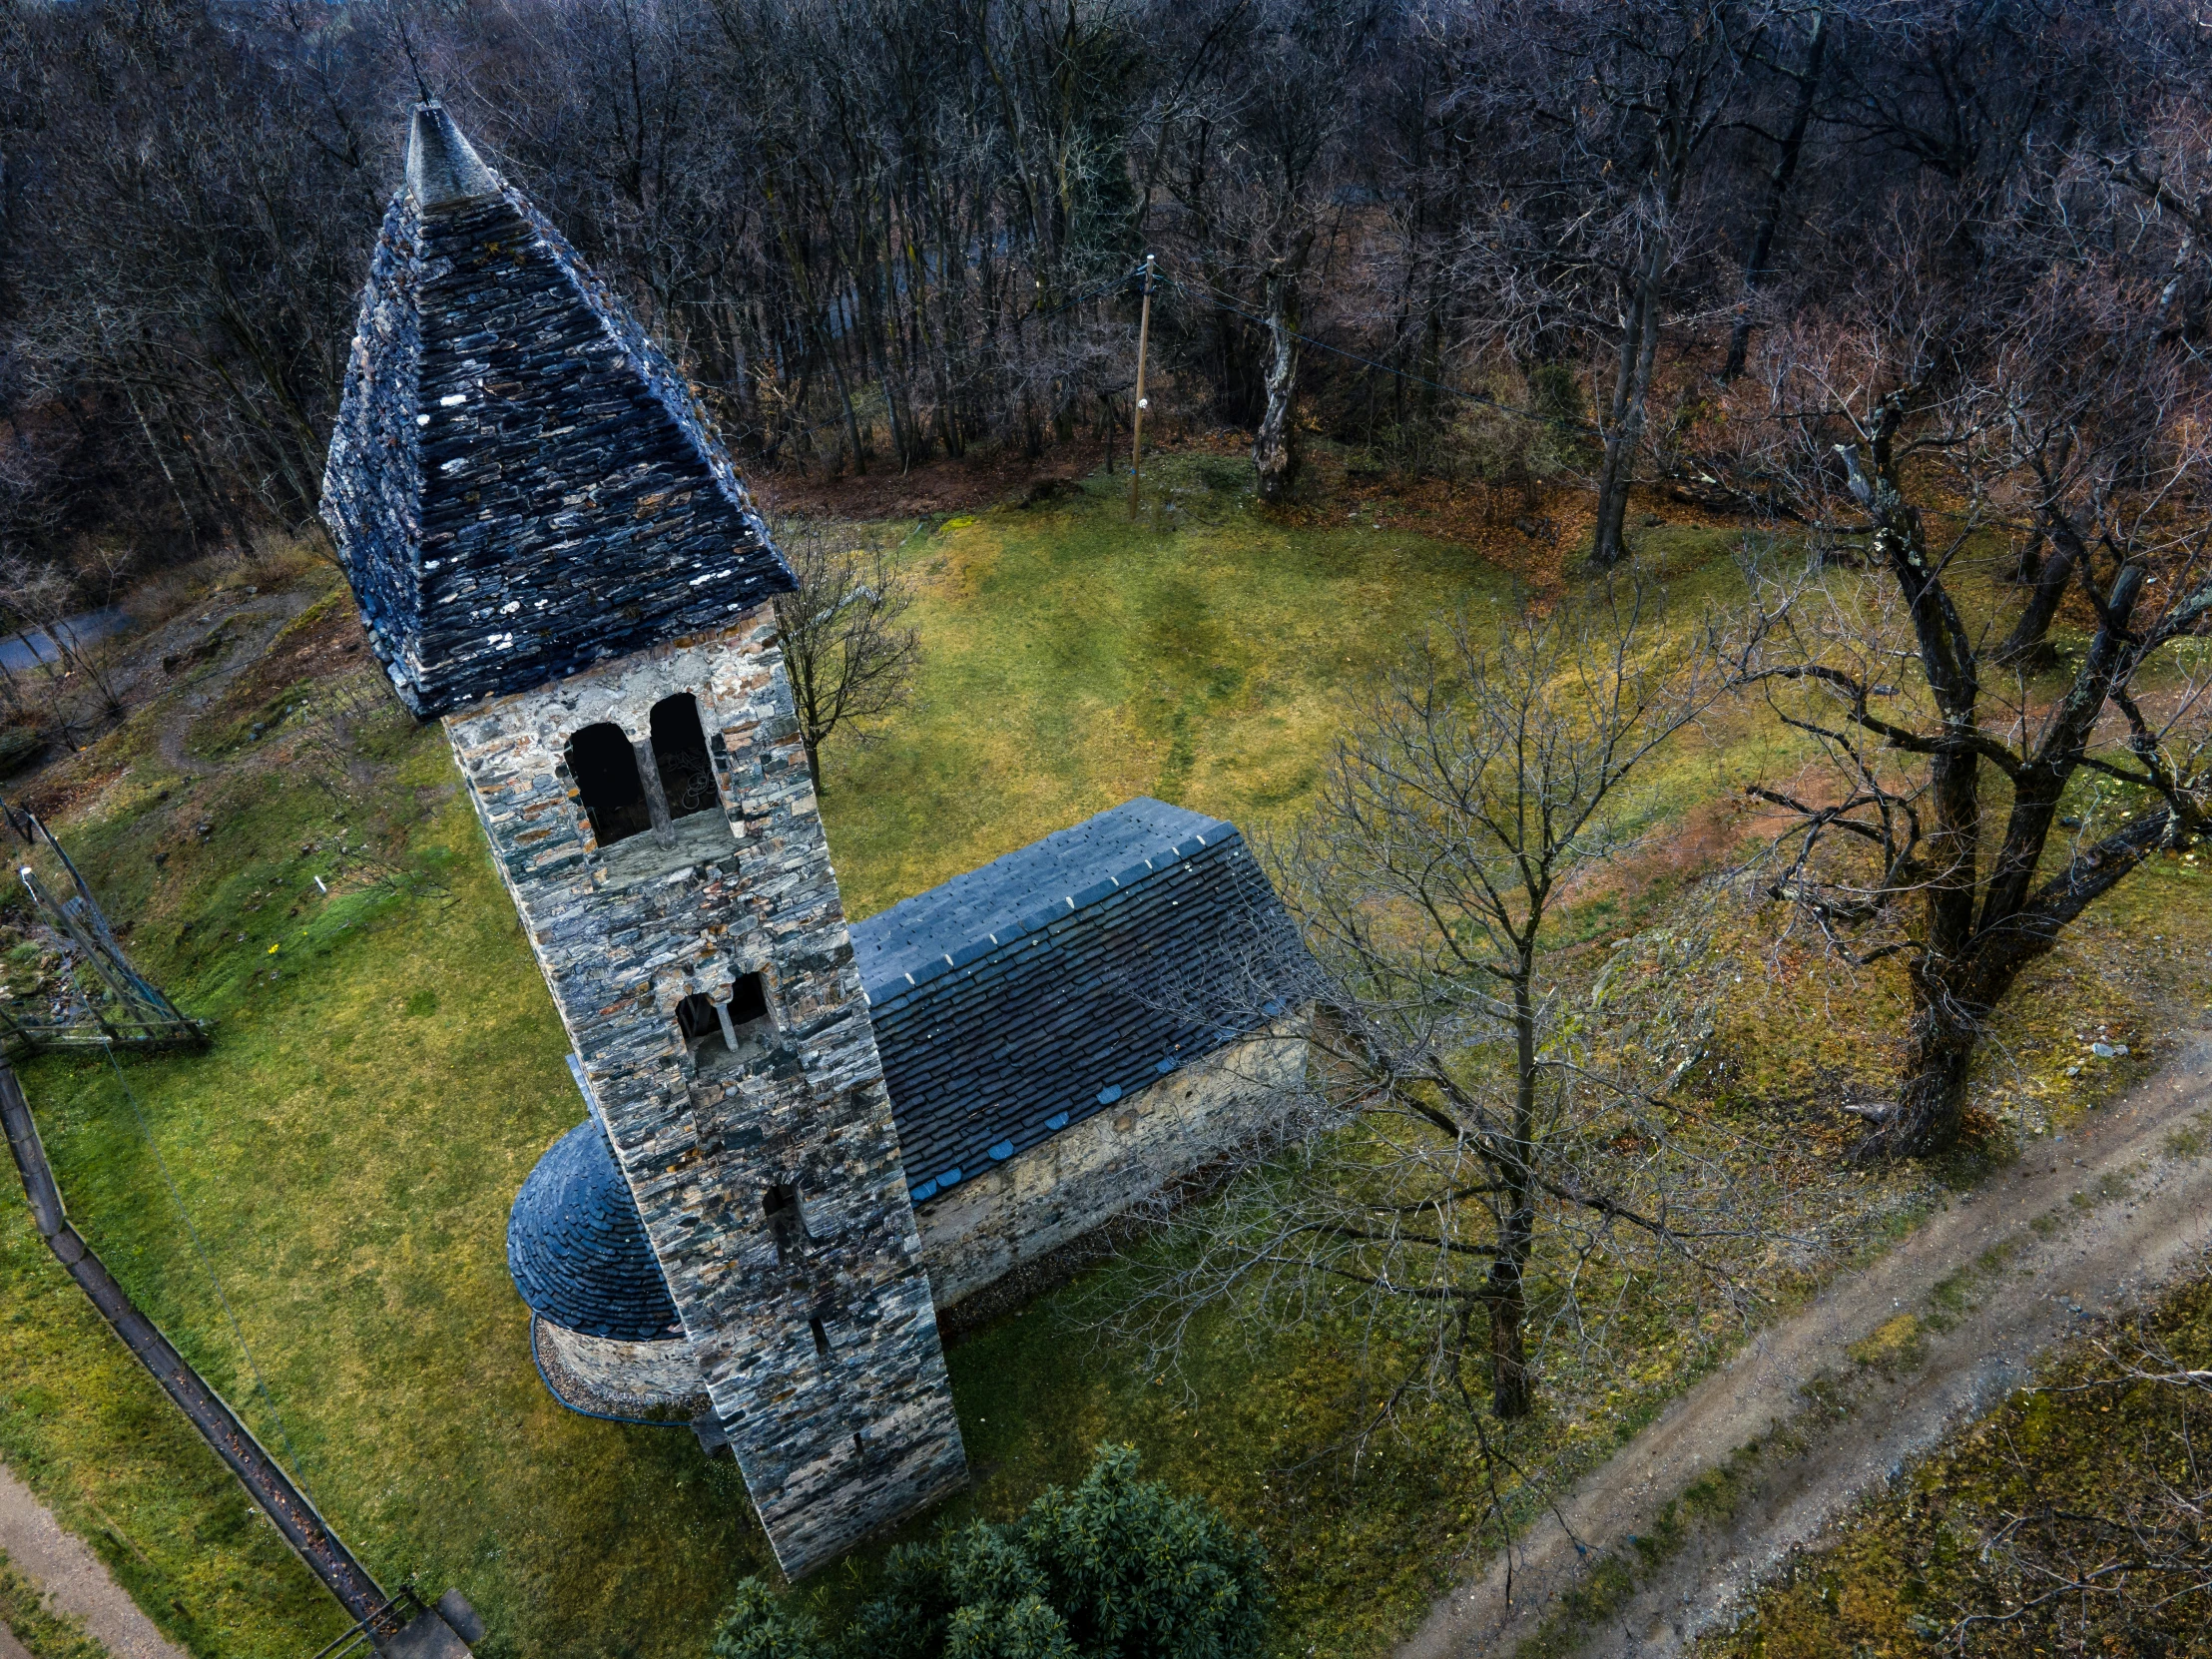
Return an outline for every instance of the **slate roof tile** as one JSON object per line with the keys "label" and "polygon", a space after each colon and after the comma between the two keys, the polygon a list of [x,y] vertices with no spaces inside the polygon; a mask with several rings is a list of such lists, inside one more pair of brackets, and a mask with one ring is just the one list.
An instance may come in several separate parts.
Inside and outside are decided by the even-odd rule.
{"label": "slate roof tile", "polygon": [[670,1340],[683,1334],[665,1279],[648,1242],[636,1204],[597,1120],[587,1120],[562,1136],[531,1171],[511,1210],[507,1243],[509,1271],[525,1304],[549,1323],[587,1335],[630,1342]]}
{"label": "slate roof tile", "polygon": [[1236,1038],[1193,1017],[1192,982],[1218,969],[1222,957],[1289,923],[1235,826],[1141,797],[1003,857],[853,926],[852,933],[914,1201],[923,1202],[947,1185],[942,1172],[1022,1151],[1161,1077],[1164,1058],[1183,1064]]}

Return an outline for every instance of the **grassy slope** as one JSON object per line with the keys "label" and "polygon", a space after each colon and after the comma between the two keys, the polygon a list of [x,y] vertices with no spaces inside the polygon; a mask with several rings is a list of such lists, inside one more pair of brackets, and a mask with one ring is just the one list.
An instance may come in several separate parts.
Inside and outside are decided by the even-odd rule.
{"label": "grassy slope", "polygon": [[[196,730],[245,757],[231,778],[189,786],[164,776],[141,722],[104,745],[112,776],[71,831],[146,963],[222,1032],[209,1055],[125,1064],[276,1402],[309,1487],[382,1576],[465,1588],[496,1632],[489,1652],[695,1654],[731,1583],[766,1560],[732,1468],[701,1462],[686,1434],[592,1422],[553,1408],[534,1379],[501,1251],[506,1204],[537,1154],[578,1115],[559,1030],[434,729],[378,731],[375,795],[350,814],[410,874],[395,893],[344,876],[329,800],[239,741],[246,724],[308,694],[249,679]],[[1297,804],[1316,780],[1350,691],[1436,611],[1505,594],[1501,579],[1456,549],[1362,525],[1289,531],[1251,518],[1216,461],[1196,460],[1167,475],[1177,512],[1132,530],[1104,488],[1068,507],[916,529],[903,553],[922,577],[926,668],[916,704],[872,747],[831,749],[826,813],[850,908],[862,914],[1139,791],[1254,824]],[[1324,1452],[1368,1407],[1349,1335],[1318,1326],[1251,1352],[1224,1328],[1207,1331],[1182,1382],[1155,1381],[1060,1318],[1063,1296],[967,1341],[950,1362],[978,1484],[960,1506],[1004,1512],[1081,1469],[1098,1437],[1134,1439],[1154,1471],[1206,1493],[1265,1536],[1282,1568],[1285,1652],[1373,1653],[1441,1585],[1479,1505],[1471,1448],[1457,1424],[1420,1416],[1373,1445],[1357,1472]],[[20,1204],[0,1198],[0,1451],[103,1551],[151,1612],[202,1653],[310,1651],[335,1624],[330,1608],[42,1257]],[[78,1219],[127,1283],[275,1445],[282,1439],[253,1386],[112,1070],[47,1061],[26,1078]],[[1628,1375],[1558,1378],[1559,1411],[1530,1428],[1529,1453],[1587,1458],[1626,1433],[1729,1339],[1705,1311],[1651,1307]],[[1835,1065],[1870,1062],[1821,1019],[1815,977],[1752,973],[1737,1025],[1768,1093],[1822,1073],[1818,1044],[1764,1040],[1775,1029],[1818,1031]],[[1702,865],[1657,854],[1585,906],[1593,937],[1638,924]],[[1699,800],[1726,769],[1709,753],[1673,763],[1655,812]],[[807,1594],[846,1597],[859,1580],[840,1569]],[[1670,551],[1690,562],[1715,539],[1684,531]],[[1747,727],[1720,730],[1739,762]]]}
{"label": "grassy slope", "polygon": [[1362,524],[1323,532],[1274,526],[1247,511],[1249,467],[1230,458],[1205,456],[1162,463],[1155,483],[1175,510],[1129,524],[1114,479],[1095,479],[1073,505],[915,526],[900,554],[922,588],[915,616],[928,657],[915,705],[868,746],[834,745],[826,753],[826,812],[848,910],[859,917],[1135,795],[1149,795],[1256,828],[1313,789],[1353,692],[1402,651],[1405,640],[1441,612],[1510,595],[1506,579],[1463,549]]}

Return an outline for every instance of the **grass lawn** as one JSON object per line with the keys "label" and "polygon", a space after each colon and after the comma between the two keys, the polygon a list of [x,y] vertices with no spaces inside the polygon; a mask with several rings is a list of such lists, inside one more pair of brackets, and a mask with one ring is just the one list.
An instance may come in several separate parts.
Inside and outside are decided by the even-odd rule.
{"label": "grass lawn", "polygon": [[1258,828],[1311,793],[1353,697],[1438,617],[1512,597],[1510,579],[1462,547],[1360,524],[1324,531],[1275,525],[1249,511],[1249,464],[1204,454],[1161,461],[1147,478],[1156,509],[1132,525],[1120,481],[1097,476],[1071,502],[900,526],[899,557],[920,589],[914,617],[927,656],[913,705],[865,746],[834,742],[825,755],[825,812],[848,910],[862,917],[980,862],[1141,794]]}
{"label": "grass lawn", "polygon": [[[93,1064],[40,1060],[23,1077],[77,1221],[124,1283],[281,1456],[383,1581],[462,1587],[487,1617],[491,1655],[699,1655],[733,1583],[769,1561],[733,1466],[703,1461],[688,1433],[589,1421],[555,1407],[537,1382],[502,1252],[507,1205],[538,1154],[580,1116],[559,1025],[461,793],[440,732],[385,715],[365,733],[368,780],[331,794],[300,747],[331,687],[367,672],[337,656],[346,603],[327,570],[301,579],[322,601],[191,728],[191,744],[230,769],[195,781],[167,768],[151,735],[171,704],[144,711],[85,760],[65,830],[146,968],[219,1031],[207,1054]],[[1458,547],[1367,524],[1284,527],[1247,510],[1243,466],[1202,455],[1161,460],[1154,511],[1131,526],[1108,479],[1057,505],[887,528],[919,582],[925,667],[913,706],[867,746],[831,746],[824,807],[849,909],[858,916],[1140,792],[1261,828],[1308,798],[1356,690],[1439,612],[1514,599],[1506,578]],[[958,1346],[952,1382],[977,1479],[951,1511],[1012,1512],[1047,1482],[1078,1478],[1101,1437],[1137,1443],[1148,1467],[1260,1530],[1278,1565],[1284,1655],[1379,1653],[1474,1549],[1482,1499],[1470,1432],[1445,1415],[1414,1413],[1353,1460],[1335,1449],[1374,1405],[1353,1333],[1321,1322],[1252,1347],[1226,1320],[1204,1327],[1180,1377],[1151,1375],[1067,1312],[1114,1303],[1113,1266]],[[294,1656],[314,1650],[342,1620],[45,1256],[12,1189],[0,1197],[0,1454],[101,1551],[151,1614],[197,1654]],[[1633,1365],[1563,1359],[1518,1450],[1568,1466],[1603,1453],[1740,1334],[1708,1307],[1653,1299],[1627,1321]],[[1800,956],[1762,965],[1749,916],[1707,909],[1708,925],[1742,927],[1748,981],[1721,1040],[1740,1102],[1798,1098],[1835,1072],[1881,1065],[1823,1009],[1836,984]],[[1710,748],[1672,761],[1647,809],[1655,823],[1691,825],[1582,901],[1581,931],[1597,940],[1660,915],[1727,841],[1699,805],[1767,739],[1749,716],[1716,723]],[[2149,976],[2111,923],[2053,958],[2049,994],[2071,1009],[2108,992],[2105,1020],[2147,1019],[2177,975],[2203,974],[2205,918]],[[1925,1183],[1845,1173],[1809,1126],[1803,1187],[1862,1249],[1908,1223]],[[1726,534],[1687,528],[1653,535],[1687,612],[1727,583]],[[2010,1054],[2042,1079],[2073,1051],[2056,1015],[2028,1010]],[[2196,874],[2155,869],[2126,893],[2142,913],[2187,913]],[[2078,1110],[2118,1069],[2056,1084],[2035,1111]],[[799,1592],[848,1600],[865,1584],[863,1557]],[[231,1313],[226,1313],[168,1188],[172,1178]]]}

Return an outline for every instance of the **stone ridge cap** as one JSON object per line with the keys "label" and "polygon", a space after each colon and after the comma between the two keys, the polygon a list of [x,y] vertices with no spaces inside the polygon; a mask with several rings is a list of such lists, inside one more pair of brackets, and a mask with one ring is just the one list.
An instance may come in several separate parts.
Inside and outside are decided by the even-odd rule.
{"label": "stone ridge cap", "polygon": [[440,101],[426,96],[412,112],[404,169],[405,187],[418,203],[426,207],[462,202],[486,196],[498,188],[498,182],[467,138],[459,131]]}
{"label": "stone ridge cap", "polygon": [[[875,1007],[1035,933],[1109,895],[1155,877],[1207,849],[1243,841],[1235,825],[1142,796],[960,874],[849,927],[868,1002]],[[1132,836],[1135,845],[1108,845],[1089,868],[1078,858],[1056,863],[1048,853],[1087,846],[1086,830],[1124,828],[1155,832],[1152,837]],[[963,902],[1002,884],[1010,889],[997,905],[967,919]],[[1170,827],[1184,831],[1167,840]]]}

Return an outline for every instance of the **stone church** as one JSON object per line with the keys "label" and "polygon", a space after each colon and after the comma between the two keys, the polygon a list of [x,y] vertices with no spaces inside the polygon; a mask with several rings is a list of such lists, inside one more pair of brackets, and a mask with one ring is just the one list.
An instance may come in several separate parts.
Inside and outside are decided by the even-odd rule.
{"label": "stone church", "polygon": [[541,1375],[563,1404],[610,1415],[671,1406],[735,1455],[781,1565],[796,1577],[952,1489],[966,1477],[936,1315],[1249,1139],[1306,1060],[1297,1012],[1269,1002],[1225,1028],[1188,989],[1206,963],[1277,946],[1288,922],[1234,826],[1147,799],[1130,802],[848,926],[780,659],[772,600],[795,582],[687,382],[540,213],[492,173],[436,103],[415,110],[405,173],[377,240],[330,448],[323,509],[376,654],[408,709],[443,722],[487,839],[565,1024],[587,1117],[546,1151],[515,1200],[506,1242]]}

